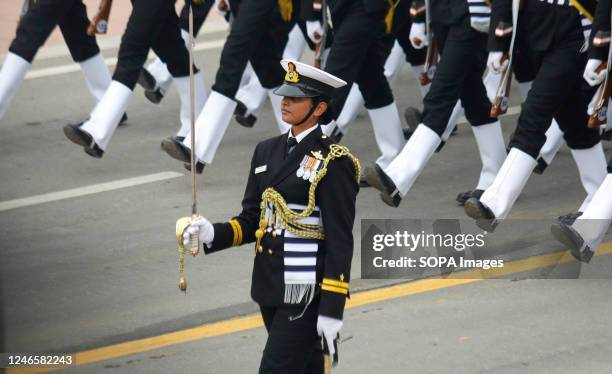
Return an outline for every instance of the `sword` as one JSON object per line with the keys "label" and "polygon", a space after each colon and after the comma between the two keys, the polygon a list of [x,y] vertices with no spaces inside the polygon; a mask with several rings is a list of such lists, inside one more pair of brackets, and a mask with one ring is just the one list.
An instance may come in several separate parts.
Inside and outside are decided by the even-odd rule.
{"label": "sword", "polygon": [[183,235],[186,228],[199,217],[197,213],[196,175],[195,146],[195,85],[193,67],[194,58],[193,55],[193,45],[194,41],[193,28],[193,16],[192,1],[188,0],[189,44],[188,42],[189,60],[190,94],[190,105],[191,145],[191,168],[192,200],[191,217],[183,217],[176,221],[176,235],[179,246],[179,271],[180,275],[179,282],[179,289],[186,293],[187,283],[184,275],[184,254],[188,253],[194,257],[199,253],[199,233],[197,232],[190,234],[190,239],[189,248],[185,248],[183,242]]}
{"label": "sword", "polygon": [[324,373],[327,374],[331,373],[331,369],[337,366],[338,362],[338,351],[337,342],[339,338],[339,334],[333,341],[334,355],[330,355],[329,347],[325,338],[326,337],[322,337],[323,343],[323,347],[324,369]]}
{"label": "sword", "polygon": [[[607,62],[603,63],[598,67],[597,72],[601,71],[605,68],[607,73],[604,81],[597,90],[595,104],[593,108],[593,112],[589,117],[588,124],[588,128],[596,128],[603,124],[607,123],[607,114],[611,91],[612,82],[610,78],[610,74],[612,67],[612,48],[608,45],[609,50]],[[611,14],[611,29],[612,27],[612,12]]]}
{"label": "sword", "polygon": [[518,16],[520,5],[520,0],[512,0],[512,27],[513,25],[510,47],[508,53],[502,57],[502,62],[507,60],[508,64],[502,73],[502,78],[499,83],[491,109],[490,114],[491,117],[495,118],[507,112],[509,105],[509,99],[512,77],[512,73],[513,51],[516,37],[518,20]]}

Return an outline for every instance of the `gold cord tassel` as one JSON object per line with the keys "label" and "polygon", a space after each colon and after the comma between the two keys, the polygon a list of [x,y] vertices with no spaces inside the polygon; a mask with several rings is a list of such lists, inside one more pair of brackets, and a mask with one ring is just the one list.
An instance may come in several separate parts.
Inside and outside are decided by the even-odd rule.
{"label": "gold cord tassel", "polygon": [[261,239],[263,238],[268,222],[265,218],[266,203],[269,203],[273,208],[283,227],[290,232],[302,238],[317,239],[324,239],[323,226],[316,224],[305,224],[298,221],[311,215],[315,207],[315,194],[316,188],[321,179],[326,175],[329,162],[334,159],[345,156],[349,157],[352,160],[356,170],[356,181],[359,182],[361,171],[361,167],[358,159],[349,152],[348,148],[335,144],[331,144],[329,152],[323,162],[323,166],[314,179],[310,186],[308,194],[308,204],[306,209],[300,213],[295,212],[288,207],[287,203],[281,194],[271,187],[267,188],[262,195],[260,219],[260,226],[256,233],[257,242],[256,249],[260,246]]}
{"label": "gold cord tassel", "polygon": [[393,21],[395,9],[399,3],[400,0],[393,2],[393,0],[388,0],[389,6],[389,8],[385,18],[386,31],[386,34],[390,34],[391,32]]}
{"label": "gold cord tassel", "polygon": [[281,16],[284,22],[290,22],[292,17],[293,9],[293,5],[292,0],[278,0],[279,7]]}

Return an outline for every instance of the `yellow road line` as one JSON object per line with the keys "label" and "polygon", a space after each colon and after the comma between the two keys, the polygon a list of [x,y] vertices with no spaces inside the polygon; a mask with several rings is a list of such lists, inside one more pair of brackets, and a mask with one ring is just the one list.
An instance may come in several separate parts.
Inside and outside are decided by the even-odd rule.
{"label": "yellow road line", "polygon": [[[504,262],[504,267],[486,270],[475,269],[451,274],[447,277],[430,278],[356,293],[348,300],[346,308],[349,309],[377,302],[385,301],[445,288],[477,282],[485,279],[489,279],[575,261],[568,251],[537,256],[527,259],[508,262]],[[202,325],[197,327],[137,340],[112,345],[76,353],[76,364],[79,366],[135,354],[164,347],[258,328],[263,326],[263,322],[259,313],[246,316]],[[45,373],[54,369],[42,368],[25,368],[23,369],[7,369],[6,374],[27,373]],[[600,256],[612,253],[612,241],[601,244],[595,256]]]}

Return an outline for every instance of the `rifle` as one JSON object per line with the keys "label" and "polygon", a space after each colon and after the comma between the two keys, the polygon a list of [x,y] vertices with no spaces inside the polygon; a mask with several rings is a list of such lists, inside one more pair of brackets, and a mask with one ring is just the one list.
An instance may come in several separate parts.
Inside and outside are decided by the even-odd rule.
{"label": "rifle", "polygon": [[438,58],[437,43],[431,38],[428,45],[426,59],[423,71],[420,75],[419,80],[421,85],[425,86],[431,83],[437,69]]}
{"label": "rifle", "polygon": [[229,7],[226,1],[225,0],[221,0],[217,5],[217,9],[221,12],[227,12],[229,9]]}
{"label": "rifle", "polygon": [[512,35],[508,53],[503,56],[501,62],[508,61],[507,65],[502,74],[490,112],[491,117],[496,118],[500,115],[506,113],[509,106],[509,98],[511,85],[512,75],[513,52],[517,31],[519,10],[521,7],[521,0],[512,0]]}
{"label": "rifle", "polygon": [[98,34],[106,34],[110,12],[112,5],[112,0],[101,0],[97,14],[95,15],[87,29],[87,34],[91,36]]}
{"label": "rifle", "polygon": [[607,123],[607,118],[608,104],[610,99],[611,87],[612,83],[609,78],[610,72],[610,62],[602,63],[596,70],[598,73],[605,69],[607,70],[607,74],[605,80],[599,87],[597,91],[593,112],[589,117],[588,124],[588,128],[596,128],[603,124]]}
{"label": "rifle", "polygon": [[[426,34],[428,43],[426,59],[423,71],[420,75],[419,80],[421,85],[425,86],[431,83],[437,69],[438,57],[438,51],[437,44],[433,37],[433,33],[430,22],[429,0],[425,0],[425,9],[424,9],[426,17]],[[422,10],[419,9],[414,9],[415,15]],[[411,9],[411,14],[413,13],[413,9]]]}
{"label": "rifle", "polygon": [[490,116],[493,118],[497,118],[501,115],[506,113],[508,109],[509,105],[509,98],[511,86],[512,78],[512,67],[510,64],[510,56],[506,53],[502,58],[502,64],[504,61],[508,61],[508,64],[501,74],[502,74],[490,112]]}
{"label": "rifle", "polygon": [[[588,128],[594,128],[606,123],[607,123],[607,114],[611,91],[611,85],[610,74],[612,67],[612,49],[609,44],[608,49],[608,60],[600,65],[596,70],[599,74],[605,68],[607,73],[604,81],[600,86],[597,91],[595,103],[593,108],[593,112],[590,116],[588,122]],[[612,12],[610,18],[612,28]]]}

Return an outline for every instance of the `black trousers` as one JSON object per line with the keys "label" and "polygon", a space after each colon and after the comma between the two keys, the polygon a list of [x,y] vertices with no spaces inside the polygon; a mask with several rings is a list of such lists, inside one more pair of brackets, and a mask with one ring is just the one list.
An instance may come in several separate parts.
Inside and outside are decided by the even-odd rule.
{"label": "black trousers", "polygon": [[587,124],[588,119],[587,106],[594,92],[582,79],[582,74],[587,58],[586,53],[579,53],[583,40],[561,40],[547,52],[537,52],[531,51],[533,64],[536,72],[534,81],[526,100],[523,104],[516,131],[511,139],[509,146],[517,148],[537,159],[541,148],[546,140],[545,133],[550,125],[552,119],[555,118],[564,134],[564,138],[569,147],[573,149],[584,149],[592,147],[599,142],[599,131],[595,129],[588,129]]}
{"label": "black trousers", "polygon": [[[198,34],[210,10],[214,3],[214,0],[206,0],[200,4],[192,3],[194,36]],[[187,4],[182,8],[180,15],[180,25],[181,29],[188,31],[189,29],[188,7]]]}
{"label": "black trousers", "polygon": [[280,64],[282,54],[288,39],[289,28],[293,23],[284,22],[281,18],[277,0],[242,0],[222,52],[220,63],[212,89],[230,98],[234,98],[239,87],[242,74],[246,67],[247,62],[250,62],[259,80],[264,88],[268,89],[275,88],[283,83],[284,71]]}
{"label": "black trousers", "polygon": [[59,27],[73,59],[77,63],[92,57],[100,52],[94,36],[88,36],[86,32],[89,22],[85,6],[81,0],[38,0],[33,2],[30,8],[22,18],[18,26],[15,38],[9,47],[9,51],[21,57],[31,63],[39,48],[44,44],[56,25]]}
{"label": "black trousers", "polygon": [[358,84],[367,109],[374,109],[386,106],[393,102],[393,96],[387,80],[384,74],[384,65],[390,49],[389,43],[385,41],[385,28],[384,19],[386,12],[367,13],[362,1],[353,1],[348,4],[340,19],[333,19],[334,29],[333,40],[326,64],[325,71],[346,81],[347,85],[335,91],[332,99],[330,115],[334,119],[339,116],[349,91],[353,82]]}
{"label": "black trousers", "polygon": [[537,61],[531,48],[528,47],[528,41],[523,28],[519,28],[517,32],[514,51],[513,54],[513,65],[512,67],[515,80],[520,83],[533,81],[537,72]]}
{"label": "black trousers", "polygon": [[141,70],[146,60],[149,50],[152,48],[156,54],[167,66],[168,70],[173,77],[184,77],[189,75],[189,56],[180,32],[179,20],[174,7],[175,0],[132,0],[133,8],[124,34],[122,38],[118,54],[118,62],[112,79],[119,82],[133,90]]}
{"label": "black trousers", "polygon": [[444,132],[453,109],[459,99],[461,100],[467,119],[472,126],[478,126],[491,123],[495,121],[490,115],[491,104],[488,98],[482,79],[483,74],[486,67],[487,53],[487,34],[481,33],[471,28],[468,15],[460,23],[451,25],[433,24],[435,41],[441,49],[441,56],[431,86],[430,90],[424,99],[424,109],[421,120],[424,124],[440,135]]}
{"label": "black trousers", "polygon": [[318,374],[323,373],[323,353],[321,339],[317,334],[318,302],[318,297],[315,298],[301,318],[291,321],[288,317],[299,315],[303,307],[270,307],[260,306],[261,312],[268,335],[260,366],[259,373],[308,374]]}

